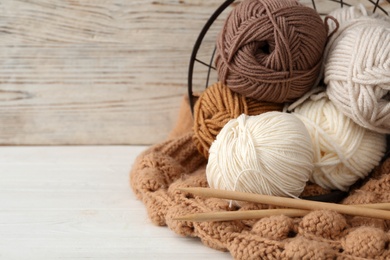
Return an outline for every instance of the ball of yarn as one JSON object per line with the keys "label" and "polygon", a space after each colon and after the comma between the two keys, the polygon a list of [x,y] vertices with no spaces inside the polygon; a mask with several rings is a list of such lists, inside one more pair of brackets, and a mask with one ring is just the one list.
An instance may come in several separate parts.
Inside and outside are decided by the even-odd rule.
{"label": "ball of yarn", "polygon": [[313,150],[310,137],[304,125],[298,118],[291,114],[279,112],[269,112],[256,116],[241,115],[236,119],[232,119],[224,126],[211,146],[206,172],[207,179],[209,186],[213,188],[279,196],[298,197],[303,190],[313,168]]}
{"label": "ball of yarn", "polygon": [[212,143],[216,138],[217,134],[221,131],[222,127],[231,119],[237,118],[240,114],[257,115],[271,111],[282,111],[282,105],[275,103],[257,101],[253,99],[245,97],[232,91],[226,86],[219,82],[217,82],[206,89],[200,96],[194,107],[194,142],[201,154],[208,158],[209,154],[209,149]]}
{"label": "ball of yarn", "polygon": [[336,107],[355,122],[365,128],[381,133],[390,133],[390,22],[385,19],[378,19],[368,16],[362,15],[353,20],[341,21],[339,29],[333,34],[326,48],[324,63],[324,81],[327,86],[327,94]]}
{"label": "ball of yarn", "polygon": [[366,177],[375,166],[378,165],[385,152],[386,146],[385,135],[368,130],[356,124],[349,118],[339,111],[337,107],[330,101],[324,93],[311,96],[311,99],[307,100],[299,106],[294,109],[293,114],[300,118],[307,128],[313,142],[314,154],[314,169],[312,174],[310,180],[324,188],[331,189],[336,189],[346,191],[354,183],[359,179]]}
{"label": "ball of yarn", "polygon": [[264,101],[283,103],[295,100],[310,89],[316,81],[321,68],[322,57],[327,37],[327,30],[322,20],[317,12],[311,8],[301,5],[298,1],[290,0],[245,0],[235,7],[229,15],[217,40],[216,65],[220,80],[233,90],[245,96]]}

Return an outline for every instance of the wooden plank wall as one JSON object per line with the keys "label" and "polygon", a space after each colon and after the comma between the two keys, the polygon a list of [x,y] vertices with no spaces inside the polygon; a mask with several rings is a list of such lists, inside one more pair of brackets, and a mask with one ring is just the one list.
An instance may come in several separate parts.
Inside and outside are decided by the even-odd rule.
{"label": "wooden plank wall", "polygon": [[[0,144],[7,145],[120,144],[153,144],[165,138],[175,122],[181,99],[187,92],[187,76],[188,64],[193,45],[203,25],[223,0],[157,0],[2,0],[0,3]],[[213,48],[215,37],[224,18],[222,14],[220,21],[211,29],[199,56],[207,60]],[[206,68],[198,66],[195,81],[195,86],[203,86]]]}

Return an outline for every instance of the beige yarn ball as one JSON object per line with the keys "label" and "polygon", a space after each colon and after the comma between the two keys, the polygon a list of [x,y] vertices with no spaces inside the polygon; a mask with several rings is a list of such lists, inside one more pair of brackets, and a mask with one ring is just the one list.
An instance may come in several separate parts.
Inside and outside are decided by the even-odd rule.
{"label": "beige yarn ball", "polygon": [[315,183],[326,189],[336,189],[346,191],[354,183],[359,179],[366,177],[375,166],[378,165],[385,152],[386,146],[386,138],[384,134],[377,133],[366,129],[353,122],[350,118],[341,113],[337,107],[327,97],[324,93],[316,95],[312,95],[310,99],[306,101],[294,109],[293,114],[300,118],[307,128],[313,142],[314,154],[314,170],[311,176],[310,180]]}
{"label": "beige yarn ball", "polygon": [[208,184],[212,188],[278,196],[298,197],[303,190],[313,169],[313,149],[309,134],[304,125],[297,117],[291,114],[279,112],[267,112],[257,116],[248,116],[244,114],[235,119],[230,120],[222,129],[211,146],[206,172]]}
{"label": "beige yarn ball", "polygon": [[330,99],[336,106],[341,111],[359,125],[370,130],[381,133],[390,133],[390,23],[388,19],[376,18],[363,13],[351,13],[352,8],[344,11],[338,10],[335,15],[339,20],[339,28],[330,38],[325,50],[324,57],[324,81],[327,86],[327,93]]}

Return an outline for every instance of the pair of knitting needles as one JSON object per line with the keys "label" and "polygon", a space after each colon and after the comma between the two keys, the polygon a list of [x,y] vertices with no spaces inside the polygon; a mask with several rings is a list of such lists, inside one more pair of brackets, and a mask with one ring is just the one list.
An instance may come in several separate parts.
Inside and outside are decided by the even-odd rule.
{"label": "pair of knitting needles", "polygon": [[292,217],[298,217],[306,215],[312,210],[332,210],[342,214],[390,220],[390,207],[390,203],[361,204],[355,205],[347,205],[322,202],[288,198],[274,196],[232,191],[221,190],[206,188],[181,188],[178,190],[200,196],[217,198],[234,200],[258,203],[284,207],[287,208],[279,209],[249,210],[245,211],[235,211],[213,212],[192,214],[178,217],[173,220],[201,222],[204,221],[224,221],[246,219],[256,219],[276,215],[284,215]]}

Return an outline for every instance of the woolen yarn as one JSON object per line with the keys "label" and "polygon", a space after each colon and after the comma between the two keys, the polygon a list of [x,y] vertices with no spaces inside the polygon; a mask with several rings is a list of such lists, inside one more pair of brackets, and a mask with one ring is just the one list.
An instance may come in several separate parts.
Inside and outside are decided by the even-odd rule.
{"label": "woolen yarn", "polygon": [[209,148],[224,125],[230,120],[236,118],[241,114],[252,115],[257,115],[271,111],[282,111],[282,105],[277,103],[265,102],[257,101],[253,99],[245,97],[232,91],[220,82],[217,82],[206,89],[199,97],[194,107],[194,136],[193,140],[199,151],[199,152],[204,155],[207,159],[209,155]]}
{"label": "woolen yarn", "polygon": [[314,170],[309,180],[327,189],[336,189],[345,191],[359,179],[366,177],[377,164],[378,166],[386,150],[386,138],[384,134],[377,133],[362,127],[339,111],[337,107],[327,97],[324,92],[314,95],[310,98],[294,109],[293,114],[303,121],[311,137],[313,143],[314,155]]}
{"label": "woolen yarn", "polygon": [[336,106],[341,111],[355,122],[363,127],[379,133],[390,133],[390,23],[388,19],[381,19],[370,16],[362,15],[357,15],[357,18],[343,19],[351,13],[350,9],[336,11],[335,17],[339,17],[339,29],[331,36],[326,48],[324,62],[324,81],[327,86],[327,93],[330,99]]}
{"label": "woolen yarn", "polygon": [[268,112],[257,116],[240,115],[237,119],[230,120],[223,128],[210,148],[210,153],[206,169],[206,175],[209,186],[212,188],[278,196],[297,197],[302,193],[313,169],[313,149],[309,134],[304,125],[297,117],[291,114],[279,112]]}
{"label": "woolen yarn", "polygon": [[327,30],[322,20],[317,12],[311,8],[301,5],[298,1],[290,0],[245,0],[234,8],[228,16],[223,28],[219,35],[217,42],[216,63],[219,79],[231,89],[245,96],[264,101],[283,103],[295,100],[310,89],[315,83],[321,68],[322,57],[327,37]]}

